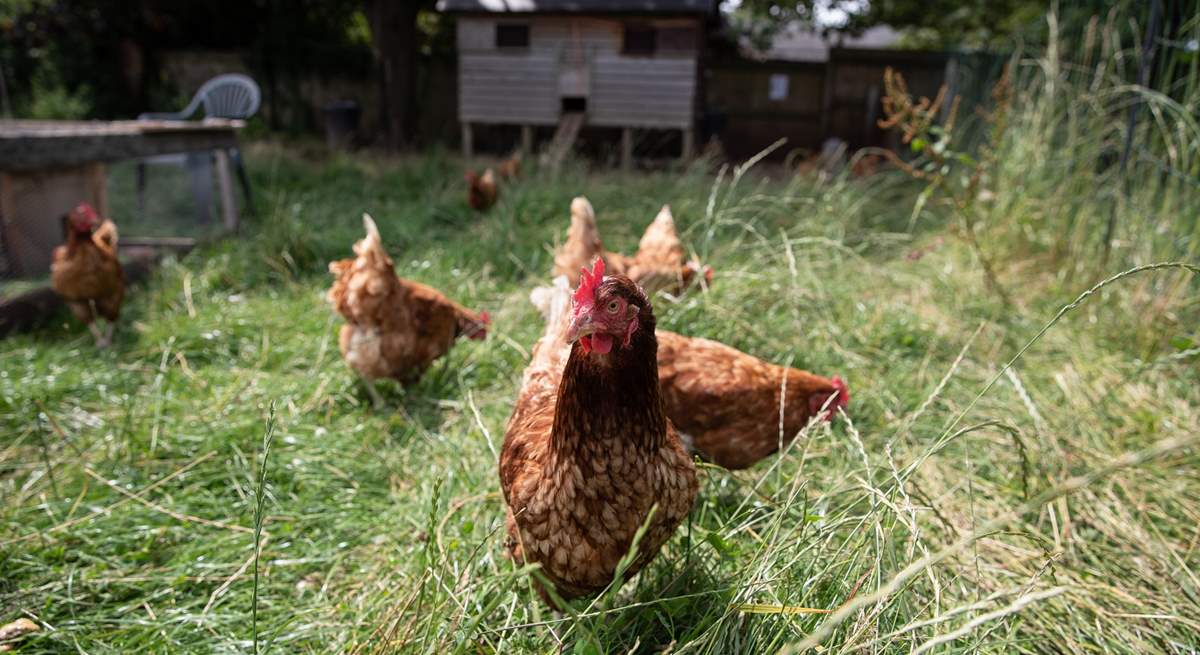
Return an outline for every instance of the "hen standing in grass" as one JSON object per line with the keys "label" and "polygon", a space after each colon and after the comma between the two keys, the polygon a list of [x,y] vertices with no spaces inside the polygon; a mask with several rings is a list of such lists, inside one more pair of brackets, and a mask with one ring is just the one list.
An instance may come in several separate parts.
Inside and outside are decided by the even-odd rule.
{"label": "hen standing in grass", "polygon": [[[849,391],[841,377],[825,378],[802,370],[770,364],[726,345],[703,338],[688,337],[664,330],[657,330],[657,365],[666,414],[687,447],[720,466],[731,469],[745,468],[776,452],[795,437],[812,420],[832,420],[837,411],[849,407]],[[531,294],[531,301],[547,317],[552,314],[553,287],[540,287]]]}
{"label": "hen standing in grass", "polygon": [[498,197],[498,187],[493,169],[487,168],[481,176],[473,170],[466,171],[464,178],[468,186],[467,195],[468,204],[474,209],[481,212],[489,210],[496,202]]}
{"label": "hen standing in grass", "polygon": [[[79,320],[87,325],[99,347],[110,346],[115,323],[118,318],[125,289],[125,277],[117,255],[118,234],[115,224],[110,220],[102,219],[88,203],[81,203],[70,211],[66,219],[66,244],[55,249],[52,256],[51,271],[52,287]],[[108,323],[103,333],[95,324],[96,317],[103,317]]]}
{"label": "hen standing in grass", "polygon": [[556,254],[554,276],[566,275],[571,285],[578,284],[578,271],[597,257],[603,258],[610,272],[626,275],[650,294],[665,289],[677,295],[701,277],[710,285],[713,273],[711,267],[701,265],[696,260],[685,262],[683,247],[677,233],[669,205],[664,205],[641,239],[637,253],[632,257],[604,250],[595,219],[593,207],[585,197],[577,197],[571,203],[571,222],[566,241]]}
{"label": "hen standing in grass", "polygon": [[729,469],[745,468],[774,453],[791,440],[812,420],[831,420],[838,410],[848,408],[849,391],[840,377],[826,378],[797,369],[770,364],[726,345],[706,339],[683,336],[661,330],[657,332],[659,346],[657,361],[667,415],[677,428],[682,439],[708,460]]}
{"label": "hen standing in grass", "polygon": [[339,345],[345,361],[366,380],[368,389],[377,407],[382,401],[372,382],[379,378],[393,378],[404,384],[415,383],[433,361],[445,354],[459,336],[483,340],[490,320],[486,312],[478,313],[464,308],[429,286],[397,277],[393,264],[382,245],[380,235],[372,218],[365,213],[363,219],[366,237],[353,245],[356,258],[331,262],[328,269],[337,277],[328,293],[328,299],[347,322],[340,330]]}
{"label": "hen standing in grass", "polygon": [[[538,562],[557,595],[566,600],[602,591],[613,580],[619,561],[631,550],[635,533],[644,523],[648,526],[626,575],[632,576],[654,557],[689,511],[699,488],[693,463],[665,415],[658,379],[654,314],[646,295],[624,275],[605,276],[604,260],[597,260],[591,272],[585,272],[570,305],[565,278],[551,291],[545,335],[537,342],[507,428],[499,465],[500,483],[508,506],[506,550],[517,563]],[[544,598],[551,599],[548,589],[539,588]]]}
{"label": "hen standing in grass", "polygon": [[512,180],[520,176],[522,157],[520,152],[516,152],[506,159],[499,163],[496,167],[496,171],[502,179]]}

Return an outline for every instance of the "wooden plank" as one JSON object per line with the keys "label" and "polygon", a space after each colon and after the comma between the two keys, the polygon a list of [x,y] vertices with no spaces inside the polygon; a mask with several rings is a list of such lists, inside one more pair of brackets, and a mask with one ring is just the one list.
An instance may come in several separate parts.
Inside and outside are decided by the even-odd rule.
{"label": "wooden plank", "polygon": [[226,229],[235,233],[239,229],[240,219],[230,171],[230,159],[228,151],[221,149],[216,151],[214,161],[224,221]]}
{"label": "wooden plank", "polygon": [[138,128],[125,122],[115,126],[66,124],[59,126],[23,121],[0,121],[0,170],[17,171],[30,171],[77,166],[93,162],[107,162],[166,154],[236,147],[236,127],[229,121],[219,125],[199,123],[178,127],[161,125]]}
{"label": "wooden plank", "polygon": [[464,121],[461,126],[462,130],[462,145],[463,157],[466,159],[473,157],[473,129],[470,122]]}

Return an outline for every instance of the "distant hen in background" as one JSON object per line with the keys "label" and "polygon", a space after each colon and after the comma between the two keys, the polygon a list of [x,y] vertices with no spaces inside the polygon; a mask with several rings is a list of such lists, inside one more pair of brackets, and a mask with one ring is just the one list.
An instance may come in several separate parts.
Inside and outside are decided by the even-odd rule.
{"label": "distant hen in background", "polygon": [[498,188],[495,174],[492,168],[487,168],[482,175],[478,175],[475,170],[469,170],[463,175],[468,186],[467,193],[468,204],[477,211],[488,211],[498,200]]}
{"label": "distant hen in background", "polygon": [[372,382],[380,378],[393,378],[404,384],[414,384],[435,359],[444,356],[459,336],[484,340],[490,320],[486,312],[477,313],[460,306],[429,286],[396,276],[392,261],[382,246],[380,234],[372,218],[364,213],[363,220],[366,236],[354,245],[355,258],[330,263],[329,270],[336,278],[326,297],[346,320],[339,337],[340,348],[346,363],[363,377],[377,407],[382,401]]}
{"label": "distant hen in background", "polygon": [[[53,250],[51,268],[51,284],[56,293],[61,296],[76,318],[87,325],[99,348],[110,346],[115,323],[118,319],[125,290],[125,277],[117,255],[118,235],[116,225],[110,220],[102,219],[88,203],[80,203],[65,217],[66,243]],[[94,323],[99,316],[109,322],[103,332]]]}

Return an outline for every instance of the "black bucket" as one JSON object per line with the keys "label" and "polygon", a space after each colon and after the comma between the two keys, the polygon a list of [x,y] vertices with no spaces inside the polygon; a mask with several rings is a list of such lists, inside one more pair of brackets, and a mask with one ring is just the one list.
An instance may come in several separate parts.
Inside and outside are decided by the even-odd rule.
{"label": "black bucket", "polygon": [[327,144],[332,149],[344,149],[351,145],[357,133],[362,112],[361,106],[357,102],[350,100],[343,100],[327,104],[322,108]]}

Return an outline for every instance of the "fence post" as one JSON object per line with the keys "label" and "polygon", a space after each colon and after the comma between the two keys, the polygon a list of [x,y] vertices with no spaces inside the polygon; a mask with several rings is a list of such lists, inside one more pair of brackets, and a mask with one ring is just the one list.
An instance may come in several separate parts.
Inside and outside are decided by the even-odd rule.
{"label": "fence post", "polygon": [[823,88],[821,102],[820,125],[821,134],[820,138],[822,142],[829,137],[836,73],[838,48],[830,48],[824,72]]}
{"label": "fence post", "polygon": [[[1143,40],[1138,75],[1138,85],[1144,88],[1149,85],[1152,62],[1155,54],[1162,11],[1162,0],[1153,0],[1150,17]],[[1133,137],[1141,104],[1140,95],[1130,107],[1128,116],[1123,150],[1119,165],[1118,179],[1122,193],[1127,189],[1126,172],[1133,144]],[[1117,202],[1112,202],[1104,235],[1103,244],[1102,265],[1107,264],[1116,227]]]}

